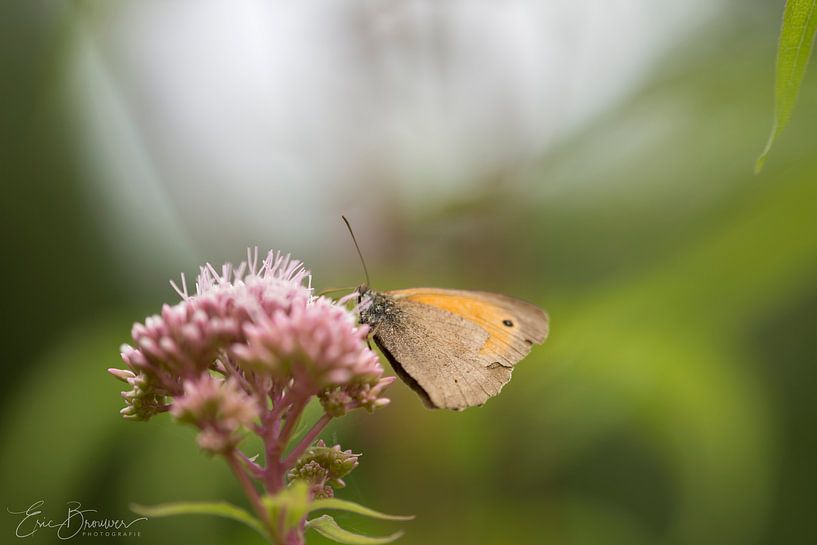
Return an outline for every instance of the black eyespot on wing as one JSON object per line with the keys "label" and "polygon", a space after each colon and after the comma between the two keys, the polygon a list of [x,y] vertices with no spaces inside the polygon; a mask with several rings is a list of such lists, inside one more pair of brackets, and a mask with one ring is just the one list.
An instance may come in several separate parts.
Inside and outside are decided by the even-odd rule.
{"label": "black eyespot on wing", "polygon": [[506,319],[502,321],[503,325],[504,325],[508,327],[513,327],[513,325],[514,325],[512,321],[508,319]]}

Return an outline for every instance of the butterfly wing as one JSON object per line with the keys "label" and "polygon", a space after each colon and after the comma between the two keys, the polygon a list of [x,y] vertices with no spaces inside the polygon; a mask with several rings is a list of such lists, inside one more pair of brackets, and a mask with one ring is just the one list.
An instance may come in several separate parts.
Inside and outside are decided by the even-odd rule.
{"label": "butterfly wing", "polygon": [[391,319],[377,326],[373,338],[402,379],[415,389],[430,407],[461,409],[481,404],[497,394],[510,379],[513,366],[530,352],[531,346],[545,341],[548,330],[548,316],[535,305],[507,296],[484,292],[422,288],[390,291],[383,294],[393,300],[395,311]]}
{"label": "butterfly wing", "polygon": [[542,309],[530,303],[510,296],[486,292],[427,288],[415,288],[386,292],[398,302],[414,302],[440,309],[465,319],[482,328],[488,335],[487,341],[479,347],[479,355],[489,359],[495,358],[494,362],[506,367],[511,367],[529,353],[533,344],[540,344],[546,339],[548,332],[548,316]]}

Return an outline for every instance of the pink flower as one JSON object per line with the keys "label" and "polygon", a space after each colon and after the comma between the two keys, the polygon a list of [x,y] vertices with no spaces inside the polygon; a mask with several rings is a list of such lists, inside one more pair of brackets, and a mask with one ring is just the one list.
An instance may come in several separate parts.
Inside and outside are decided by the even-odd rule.
{"label": "pink flower", "polygon": [[[342,477],[357,466],[359,455],[314,442],[332,419],[360,407],[370,411],[389,402],[381,393],[396,377],[384,377],[380,360],[367,346],[368,325],[358,325],[354,314],[341,302],[312,295],[311,276],[299,261],[271,251],[259,265],[257,250],[237,267],[227,263],[219,270],[208,264],[200,268],[193,293],[189,293],[184,276],[180,287],[172,284],[183,300],[173,305],[164,305],[160,313],[132,326],[133,345],[123,345],[120,352],[127,369],[108,369],[112,375],[130,386],[122,395],[127,405],[121,412],[126,419],[146,420],[161,412],[170,412],[177,422],[190,424],[199,429],[198,444],[204,451],[224,457],[236,475],[269,535],[284,543],[303,543],[304,520],[290,528],[264,506],[253,479],[260,481],[269,497],[287,493],[289,478],[307,482],[311,499],[332,496],[335,488],[344,486]],[[296,442],[297,424],[312,397],[319,398],[325,412]],[[263,462],[244,454],[238,447],[244,430],[255,433],[263,443]]]}
{"label": "pink flower", "polygon": [[155,375],[171,391],[179,392],[179,379],[194,377],[204,370],[214,367],[216,360],[224,348],[242,339],[242,324],[255,319],[261,319],[289,306],[292,300],[311,298],[311,288],[304,285],[304,281],[311,282],[311,277],[300,262],[271,251],[257,269],[257,253],[248,253],[249,259],[236,268],[229,264],[223,265],[221,274],[210,264],[201,267],[196,283],[196,295],[188,296],[186,283],[182,275],[182,290],[174,286],[183,299],[175,305],[164,305],[160,314],[148,317],[143,324],[134,324],[132,331],[135,347],[123,346],[122,357],[129,369]]}
{"label": "pink flower", "polygon": [[320,396],[326,410],[335,417],[355,408],[364,407],[370,410],[389,402],[380,393],[394,378],[385,378],[378,357],[365,345],[369,327],[357,325],[353,314],[345,307],[329,299],[312,295],[311,276],[301,262],[271,251],[259,265],[257,251],[248,253],[248,259],[237,267],[227,263],[219,271],[210,264],[201,267],[195,283],[195,294],[189,294],[183,275],[181,288],[172,284],[183,299],[178,304],[163,306],[161,313],[134,325],[132,331],[134,346],[122,345],[121,356],[132,376],[123,376],[124,370],[111,370],[113,374],[131,385],[132,390],[123,394],[129,406],[122,413],[129,418],[145,419],[168,408],[167,398],[183,395],[183,384],[209,371],[216,371],[240,378],[242,388],[267,390],[274,384],[298,397]]}
{"label": "pink flower", "polygon": [[381,378],[383,370],[376,355],[365,344],[369,327],[356,325],[352,313],[326,298],[293,298],[289,307],[276,310],[272,315],[244,324],[243,330],[245,342],[233,345],[231,353],[242,368],[269,375],[279,379],[293,378],[292,389],[306,395],[314,395],[328,388],[354,384],[376,387]]}
{"label": "pink flower", "polygon": [[240,439],[238,433],[241,428],[250,426],[259,415],[259,410],[256,401],[239,387],[237,381],[231,378],[226,380],[216,378],[205,372],[198,378],[185,381],[183,394],[175,399],[170,412],[180,422],[192,424],[200,429],[199,444],[204,450],[214,453],[228,452],[236,446]]}

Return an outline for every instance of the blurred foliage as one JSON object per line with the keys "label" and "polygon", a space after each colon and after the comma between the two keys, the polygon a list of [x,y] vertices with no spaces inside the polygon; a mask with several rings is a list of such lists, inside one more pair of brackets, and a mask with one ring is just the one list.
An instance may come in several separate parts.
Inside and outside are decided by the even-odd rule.
{"label": "blurred foliage", "polygon": [[[741,545],[809,542],[817,533],[814,516],[817,442],[813,433],[817,286],[817,160],[812,139],[817,107],[805,103],[789,127],[790,137],[761,176],[753,177],[749,165],[766,120],[768,67],[773,57],[773,24],[750,19],[722,23],[717,32],[703,30],[696,43],[666,59],[637,95],[548,154],[535,167],[487,176],[460,202],[434,203],[416,214],[393,211],[394,252],[370,266],[381,289],[426,284],[502,291],[531,299],[549,310],[553,324],[551,339],[518,367],[510,385],[484,408],[458,413],[428,411],[402,384],[391,387],[392,406],[373,415],[352,415],[323,434],[365,455],[340,497],[416,516],[398,543],[485,543]],[[38,64],[15,59],[2,88],[5,126],[26,127],[21,133],[3,134],[3,206],[6,302],[3,409],[0,421],[0,499],[6,508],[22,508],[43,497],[54,507],[74,498],[113,517],[128,516],[128,504],[194,500],[245,503],[226,466],[197,452],[192,431],[158,418],[145,425],[120,420],[118,386],[106,373],[133,320],[154,309],[169,290],[159,285],[149,300],[132,300],[120,287],[80,189],[81,171],[71,155],[71,139],[61,130],[61,101],[48,90],[53,59]],[[229,520],[194,517],[151,520],[142,526],[145,543],[259,543],[253,531]],[[3,57],[48,58],[54,27],[39,20],[25,34],[0,32]],[[341,514],[337,521],[352,530],[384,536],[393,528],[376,521],[361,522]],[[0,539],[9,540],[15,521],[2,515]],[[53,543],[53,535],[40,532],[29,543]],[[319,278],[319,284],[343,284],[347,279]]]}
{"label": "blurred foliage", "polygon": [[5,320],[3,335],[5,348],[4,382],[0,383],[0,394],[5,400],[27,368],[27,363],[43,355],[57,334],[81,318],[119,307],[126,300],[122,289],[118,287],[108,248],[104,245],[101,230],[90,211],[94,205],[79,191],[84,173],[72,143],[69,125],[70,115],[61,92],[62,64],[69,52],[65,24],[58,11],[47,9],[38,2],[10,1],[0,3],[0,67],[4,68],[0,82],[0,177],[3,195],[0,199],[0,230],[3,234],[4,264],[1,281],[14,288],[6,300],[4,308],[13,309],[14,318]]}
{"label": "blurred foliage", "polygon": [[817,30],[817,0],[787,0],[780,34],[776,64],[775,103],[775,113],[773,126],[765,148],[756,162],[756,173],[761,171],[773,144],[788,123],[797,100]]}

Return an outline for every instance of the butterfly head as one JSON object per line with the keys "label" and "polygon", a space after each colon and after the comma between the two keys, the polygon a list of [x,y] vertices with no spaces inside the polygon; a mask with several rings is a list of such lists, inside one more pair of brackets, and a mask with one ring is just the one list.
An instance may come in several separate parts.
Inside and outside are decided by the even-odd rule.
{"label": "butterfly head", "polygon": [[358,288],[359,298],[359,303],[358,307],[360,315],[360,322],[374,326],[394,316],[397,310],[393,298],[385,294],[371,290],[368,286],[363,285]]}

